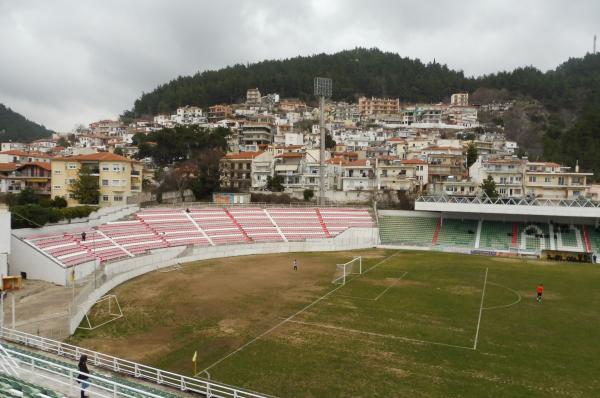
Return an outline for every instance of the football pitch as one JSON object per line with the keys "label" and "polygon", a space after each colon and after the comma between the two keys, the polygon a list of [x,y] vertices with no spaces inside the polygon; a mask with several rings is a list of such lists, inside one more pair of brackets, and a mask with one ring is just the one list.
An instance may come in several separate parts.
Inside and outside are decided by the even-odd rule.
{"label": "football pitch", "polygon": [[[73,338],[75,343],[185,374],[193,374],[192,355],[198,351],[197,375],[281,397],[449,397],[549,397],[592,397],[600,394],[600,289],[600,267],[430,252],[375,250],[327,253],[301,253],[239,257],[190,263],[169,272],[154,272],[135,279],[115,289],[125,317],[93,331],[79,331]],[[344,285],[331,284],[337,265],[353,258],[362,255],[362,274],[349,276]],[[543,304],[535,301],[535,287],[540,282],[546,286]],[[292,270],[292,260],[298,259],[299,271]]]}

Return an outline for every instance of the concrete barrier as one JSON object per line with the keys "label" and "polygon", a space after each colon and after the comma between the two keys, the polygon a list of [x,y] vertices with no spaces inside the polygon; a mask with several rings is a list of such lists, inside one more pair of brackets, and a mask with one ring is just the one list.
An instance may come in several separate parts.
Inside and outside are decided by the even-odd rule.
{"label": "concrete barrier", "polygon": [[76,302],[76,307],[71,313],[69,324],[69,330],[71,334],[75,332],[85,315],[100,298],[119,285],[131,279],[149,272],[168,267],[181,263],[217,258],[252,255],[295,252],[318,251],[340,251],[373,248],[378,244],[379,240],[378,228],[350,228],[334,238],[328,239],[313,239],[297,242],[275,242],[205,247],[194,247],[190,255],[187,246],[155,250],[151,254],[132,258],[106,265],[102,275],[99,279],[100,285]]}

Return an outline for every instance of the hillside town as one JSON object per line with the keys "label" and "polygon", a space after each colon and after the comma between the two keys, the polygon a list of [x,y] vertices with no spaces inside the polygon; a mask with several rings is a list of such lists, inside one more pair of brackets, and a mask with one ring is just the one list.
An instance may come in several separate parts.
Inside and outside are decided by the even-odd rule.
{"label": "hillside town", "polygon": [[[479,114],[500,116],[514,104],[510,101],[478,105],[470,102],[468,93],[454,93],[448,103],[427,104],[401,103],[398,98],[359,97],[356,103],[326,101],[324,109],[326,136],[324,166],[324,200],[331,203],[363,203],[386,198],[396,202],[398,195],[414,196],[424,194],[473,197],[482,194],[482,184],[491,177],[498,198],[538,197],[572,199],[587,197],[598,198],[592,183],[593,174],[573,167],[528,158],[514,141],[507,140],[502,127],[480,122]],[[296,98],[281,98],[275,93],[262,94],[259,88],[249,88],[244,102],[232,104],[216,104],[206,109],[194,106],[179,107],[173,112],[125,122],[121,120],[102,120],[78,127],[72,132],[30,142],[2,142],[0,154],[0,193],[18,193],[28,188],[38,194],[65,198],[70,205],[79,203],[71,195],[69,187],[77,180],[77,171],[85,164],[98,179],[99,190],[98,205],[105,206],[136,203],[150,200],[155,186],[156,162],[151,158],[140,158],[134,137],[180,126],[196,126],[210,130],[220,127],[228,129],[227,152],[219,161],[219,190],[223,192],[274,194],[282,192],[295,199],[316,199],[320,182],[320,147],[319,110]]]}

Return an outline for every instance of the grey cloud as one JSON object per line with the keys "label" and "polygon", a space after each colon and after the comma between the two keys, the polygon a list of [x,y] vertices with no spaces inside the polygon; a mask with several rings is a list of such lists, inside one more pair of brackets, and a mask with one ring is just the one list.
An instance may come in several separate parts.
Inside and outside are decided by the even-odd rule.
{"label": "grey cloud", "polygon": [[130,108],[138,96],[175,77],[233,64],[335,51],[359,46],[376,47],[428,62],[435,59],[469,75],[478,75],[532,64],[543,70],[552,68],[570,57],[581,56],[590,50],[592,37],[600,19],[600,2],[591,1],[497,1],[425,2],[384,0],[367,2],[335,0],[289,1],[127,1],[17,1],[0,0],[0,101],[38,122],[59,130],[69,130],[76,123],[117,116],[122,110]]}

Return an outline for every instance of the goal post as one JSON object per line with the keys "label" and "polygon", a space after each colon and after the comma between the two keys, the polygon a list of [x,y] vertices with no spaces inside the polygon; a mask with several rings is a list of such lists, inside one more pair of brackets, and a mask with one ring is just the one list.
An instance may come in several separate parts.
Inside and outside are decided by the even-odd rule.
{"label": "goal post", "polygon": [[345,285],[348,276],[353,275],[362,274],[362,256],[358,256],[345,263],[341,264],[336,264],[336,270],[333,279],[331,283]]}

